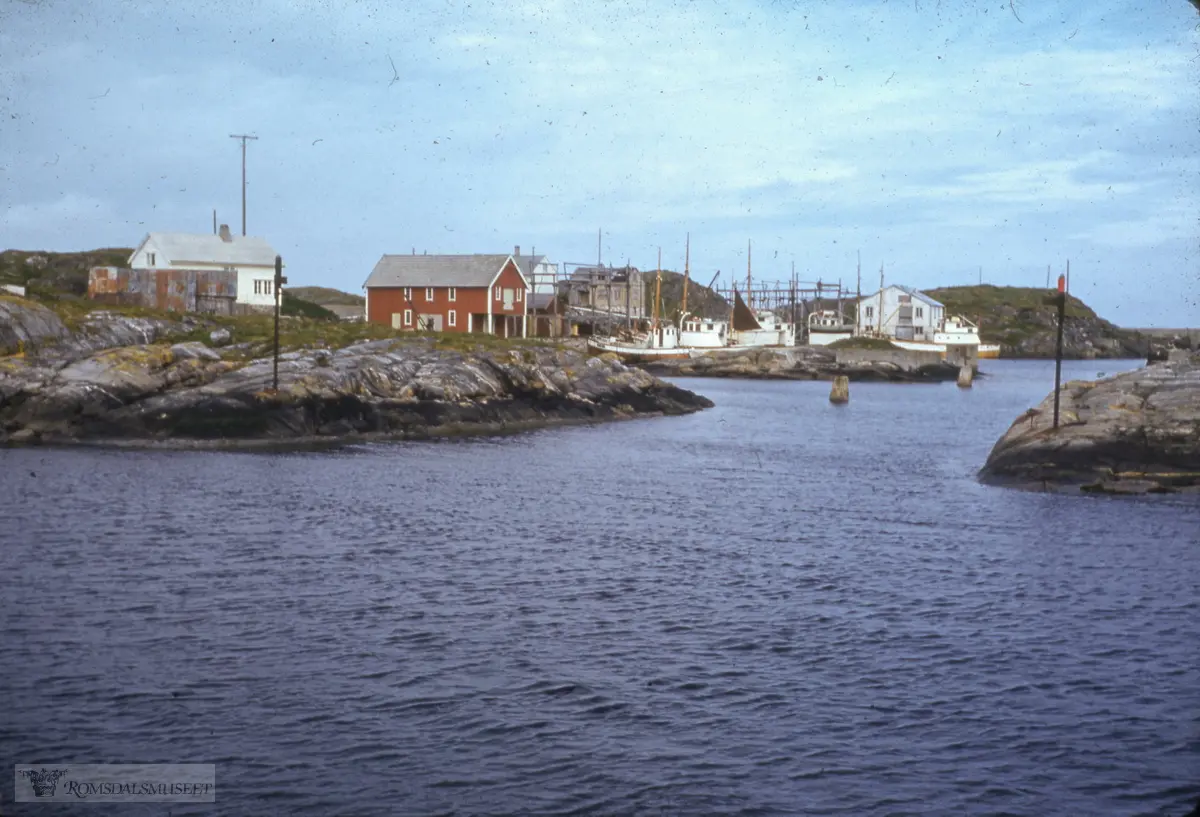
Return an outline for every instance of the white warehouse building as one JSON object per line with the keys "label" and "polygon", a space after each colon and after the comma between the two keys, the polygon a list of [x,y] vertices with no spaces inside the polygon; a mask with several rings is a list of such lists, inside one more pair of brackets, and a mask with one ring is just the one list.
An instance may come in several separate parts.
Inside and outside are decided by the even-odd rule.
{"label": "white warehouse building", "polygon": [[882,335],[900,340],[932,341],[935,332],[941,331],[944,316],[944,305],[918,290],[898,285],[890,285],[858,301],[856,334]]}

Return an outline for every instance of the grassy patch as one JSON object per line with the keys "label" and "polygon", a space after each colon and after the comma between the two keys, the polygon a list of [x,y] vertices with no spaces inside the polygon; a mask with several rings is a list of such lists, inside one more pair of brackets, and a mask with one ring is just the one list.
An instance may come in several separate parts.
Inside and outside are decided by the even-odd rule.
{"label": "grassy patch", "polygon": [[287,316],[298,316],[320,320],[333,321],[339,320],[338,315],[316,303],[298,296],[291,291],[285,289],[282,294],[282,300],[280,306],[281,314]]}
{"label": "grassy patch", "polygon": [[316,286],[307,286],[303,287],[292,287],[287,290],[298,298],[323,306],[333,305],[364,306],[366,300],[363,296],[345,292],[331,288]]}
{"label": "grassy patch", "polygon": [[435,349],[464,352],[483,351],[502,351],[516,349],[546,348],[559,349],[565,348],[553,339],[545,338],[503,338],[491,335],[459,333],[419,333],[415,337],[432,338]]}
{"label": "grassy patch", "polygon": [[894,350],[899,348],[887,339],[871,337],[863,337],[861,336],[842,339],[829,344],[826,348],[840,349]]}
{"label": "grassy patch", "polygon": [[[1049,290],[1039,288],[978,285],[926,290],[926,294],[944,304],[947,314],[961,314],[973,320],[977,317],[983,320],[1002,311],[1029,311],[1029,314],[1056,313],[1056,307],[1046,303],[1047,296],[1051,294]],[[1096,319],[1096,313],[1081,300],[1068,294],[1065,313],[1069,317]]]}
{"label": "grassy patch", "polygon": [[80,252],[57,252],[6,250],[0,253],[0,283],[41,287],[76,295],[85,295],[87,291],[89,272],[92,266],[125,266],[132,252],[130,248],[106,248]]}

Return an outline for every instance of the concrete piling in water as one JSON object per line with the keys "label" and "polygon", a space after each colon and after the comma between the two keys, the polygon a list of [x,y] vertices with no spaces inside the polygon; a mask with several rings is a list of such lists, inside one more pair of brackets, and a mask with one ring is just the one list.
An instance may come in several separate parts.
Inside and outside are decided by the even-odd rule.
{"label": "concrete piling in water", "polygon": [[960,368],[957,378],[957,385],[962,388],[969,388],[972,386],[975,373],[974,367],[969,363],[964,363]]}
{"label": "concrete piling in water", "polygon": [[832,387],[829,399],[831,403],[840,404],[848,403],[849,399],[849,381],[847,376],[836,376],[833,381]]}

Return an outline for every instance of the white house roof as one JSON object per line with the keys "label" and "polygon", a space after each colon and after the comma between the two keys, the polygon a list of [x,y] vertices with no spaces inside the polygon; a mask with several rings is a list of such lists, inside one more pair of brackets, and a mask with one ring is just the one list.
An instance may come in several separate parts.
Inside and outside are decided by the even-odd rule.
{"label": "white house roof", "polygon": [[174,266],[195,262],[229,265],[249,265],[273,267],[277,253],[264,238],[249,236],[231,236],[231,241],[226,241],[218,235],[182,233],[152,232],[145,237],[130,257],[131,266],[139,252],[149,243],[153,244],[156,252],[162,255],[167,264]]}
{"label": "white house roof", "polygon": [[898,288],[914,298],[917,298],[932,306],[941,307],[944,305],[917,289],[900,285],[897,285]]}
{"label": "white house roof", "polygon": [[[508,255],[473,254],[469,255],[383,255],[365,282],[363,287],[489,287],[512,256]],[[518,272],[528,286],[528,280],[518,265]]]}
{"label": "white house roof", "polygon": [[535,267],[545,261],[546,255],[516,255],[512,257],[522,271],[527,274]]}
{"label": "white house roof", "polygon": [[[942,304],[919,290],[906,286],[893,284],[884,288],[887,289],[894,288],[922,301],[931,306],[938,307],[944,307]],[[879,297],[881,291],[877,291],[871,295],[863,297],[862,301],[872,300]]]}

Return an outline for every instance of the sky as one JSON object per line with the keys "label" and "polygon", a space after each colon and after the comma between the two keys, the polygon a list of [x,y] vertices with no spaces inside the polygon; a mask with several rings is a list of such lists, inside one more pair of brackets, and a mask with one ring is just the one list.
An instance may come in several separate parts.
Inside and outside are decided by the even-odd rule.
{"label": "sky", "polygon": [[291,285],[325,285],[356,293],[383,253],[498,253],[520,246],[561,263],[625,263],[682,269],[689,234],[694,278],[744,279],[750,241],[755,281],[816,280],[843,282],[872,292],[881,280],[924,288],[977,282],[1040,287],[1070,264],[1072,292],[1123,327],[1200,327],[1200,12],[1186,0],[842,0],[538,0],[534,1],[212,0],[206,3],[126,0],[0,0],[0,248],[66,251],[137,244],[149,231],[211,232],[213,211],[237,233],[241,228],[241,145],[230,134],[257,135],[247,148],[247,227],[282,253]]}

